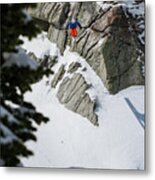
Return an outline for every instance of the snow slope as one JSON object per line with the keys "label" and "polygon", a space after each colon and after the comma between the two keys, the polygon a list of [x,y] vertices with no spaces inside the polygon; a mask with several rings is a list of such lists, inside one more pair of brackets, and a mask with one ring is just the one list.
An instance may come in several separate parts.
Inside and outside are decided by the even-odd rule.
{"label": "snow slope", "polygon": [[[81,63],[83,67],[87,67],[87,72],[78,71],[83,74],[84,78],[93,84],[92,88],[88,92],[92,98],[97,98],[98,102],[98,106],[97,113],[99,117],[99,127],[94,126],[85,118],[65,108],[64,105],[60,104],[56,96],[57,89],[52,89],[50,86],[52,76],[48,78],[44,77],[41,81],[32,86],[32,92],[28,92],[25,96],[26,100],[33,102],[39,112],[40,111],[50,118],[50,121],[46,124],[38,127],[38,132],[36,133],[38,140],[36,143],[30,141],[27,145],[34,151],[35,155],[27,159],[21,159],[25,167],[48,167],[65,168],[70,167],[89,168],[112,169],[144,169],[144,128],[140,123],[140,122],[144,125],[144,86],[134,86],[124,90],[115,95],[111,95],[109,94],[99,78],[94,72],[84,59],[75,53],[71,53],[67,48],[63,56],[59,56],[58,62],[53,69],[55,72],[61,64],[65,64],[67,69],[71,61],[77,61]],[[59,52],[56,46],[48,41],[44,33],[30,43],[25,38],[25,44],[22,46],[29,51],[33,51],[36,55],[39,51],[41,56],[48,51],[51,55]],[[43,44],[40,37],[44,37],[44,42]],[[70,76],[70,74],[66,74],[66,76]],[[37,40],[37,47],[35,44]]]}

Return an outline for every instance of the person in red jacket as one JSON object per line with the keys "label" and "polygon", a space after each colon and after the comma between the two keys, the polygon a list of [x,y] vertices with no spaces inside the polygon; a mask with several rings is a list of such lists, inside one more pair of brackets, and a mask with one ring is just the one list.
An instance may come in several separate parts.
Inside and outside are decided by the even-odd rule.
{"label": "person in red jacket", "polygon": [[81,25],[78,20],[74,19],[71,20],[73,21],[68,22],[66,29],[68,29],[66,30],[70,29],[70,35],[71,37],[76,38],[78,35],[77,27],[78,29],[78,27],[81,28]]}

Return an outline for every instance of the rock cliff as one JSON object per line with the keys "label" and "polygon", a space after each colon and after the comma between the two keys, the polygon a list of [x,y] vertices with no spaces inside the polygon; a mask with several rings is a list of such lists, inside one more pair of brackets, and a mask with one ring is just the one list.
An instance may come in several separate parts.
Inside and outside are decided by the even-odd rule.
{"label": "rock cliff", "polygon": [[[144,66],[144,55],[145,51],[144,32],[144,4],[143,0],[136,1],[118,1],[93,2],[82,2],[44,3],[38,4],[37,8],[28,10],[31,15],[36,19],[46,22],[48,25],[48,37],[50,41],[56,43],[62,55],[67,46],[70,46],[70,51],[75,51],[86,60],[100,78],[110,93],[114,94],[123,89],[133,85],[144,85],[144,74],[143,70]],[[84,78],[75,71],[81,66],[73,63],[74,64],[70,64],[69,73],[73,74],[72,78],[63,78],[65,71],[65,67],[61,66],[55,76],[52,82],[52,87],[56,87],[59,81],[63,79],[63,80],[59,86],[58,95],[57,95],[60,102],[64,104],[67,108],[76,112],[88,118],[93,124],[97,124],[97,116],[95,113],[95,102],[91,101],[89,95],[85,92],[89,87]],[[73,17],[78,19],[83,27],[79,30],[79,34],[75,44],[70,37],[69,34],[66,30],[66,26],[69,21]]]}

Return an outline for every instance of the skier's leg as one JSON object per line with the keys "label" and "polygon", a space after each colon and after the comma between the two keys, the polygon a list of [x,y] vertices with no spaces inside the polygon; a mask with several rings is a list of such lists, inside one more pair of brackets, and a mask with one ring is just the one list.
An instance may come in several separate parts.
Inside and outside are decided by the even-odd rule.
{"label": "skier's leg", "polygon": [[72,35],[72,42],[71,46],[74,47],[74,37]]}
{"label": "skier's leg", "polygon": [[77,29],[75,28],[76,29],[71,29],[71,34],[70,32],[71,40],[71,49],[73,52],[76,48],[76,43],[77,33]]}
{"label": "skier's leg", "polygon": [[73,51],[76,50],[77,46],[77,40],[76,42],[77,38],[75,37],[74,36],[73,43]]}

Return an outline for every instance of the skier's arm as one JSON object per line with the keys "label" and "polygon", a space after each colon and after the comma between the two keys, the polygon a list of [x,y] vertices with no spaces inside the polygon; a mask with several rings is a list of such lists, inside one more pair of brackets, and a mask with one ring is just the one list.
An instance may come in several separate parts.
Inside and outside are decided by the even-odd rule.
{"label": "skier's arm", "polygon": [[69,27],[70,25],[70,22],[68,22],[66,27],[66,31]]}
{"label": "skier's arm", "polygon": [[79,25],[79,28],[82,28],[81,24],[77,21],[76,22],[78,27]]}

